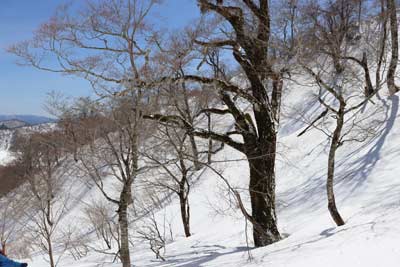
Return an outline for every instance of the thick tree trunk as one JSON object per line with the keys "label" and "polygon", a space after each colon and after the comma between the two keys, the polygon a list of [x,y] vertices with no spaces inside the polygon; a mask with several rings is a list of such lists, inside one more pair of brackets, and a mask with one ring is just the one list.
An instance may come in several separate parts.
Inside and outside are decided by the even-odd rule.
{"label": "thick tree trunk", "polygon": [[190,227],[190,208],[187,195],[186,196],[185,192],[180,192],[179,195],[180,203],[181,215],[184,231],[186,237],[190,237],[191,236]]}
{"label": "thick tree trunk", "polygon": [[[221,0],[221,5],[214,5],[214,1],[198,0],[202,12],[210,10],[217,13],[226,19],[231,25],[235,33],[236,37],[232,46],[234,59],[239,63],[246,75],[251,87],[249,92],[245,91],[240,97],[246,98],[253,106],[255,121],[230,98],[230,86],[222,86],[220,93],[223,101],[232,115],[235,119],[236,131],[243,136],[243,147],[237,144],[229,137],[223,138],[225,143],[232,146],[245,154],[249,162],[250,174],[249,188],[251,201],[252,215],[244,214],[253,224],[253,233],[255,246],[260,247],[268,245],[281,239],[278,229],[275,208],[275,180],[276,126],[279,122],[280,104],[283,83],[282,74],[285,70],[277,71],[274,65],[275,60],[271,59],[270,46],[271,25],[268,0],[252,1],[243,1],[248,10],[244,11],[241,7],[224,6]],[[255,23],[254,31],[248,31],[245,24],[247,11],[252,13]],[[272,93],[269,87],[269,82],[272,82]],[[217,46],[226,46],[226,44],[220,45],[216,42]],[[246,212],[243,207],[242,212]],[[246,94],[250,93],[250,97]]]}
{"label": "thick tree trunk", "polygon": [[337,149],[339,146],[341,134],[343,128],[344,122],[344,114],[345,104],[341,102],[338,114],[337,112],[336,126],[331,142],[328,160],[328,167],[327,182],[326,186],[327,190],[328,205],[328,209],[331,215],[337,226],[345,225],[344,221],[338,211],[336,204],[333,186],[335,167],[335,157]]}
{"label": "thick tree trunk", "polygon": [[254,243],[256,247],[262,247],[273,243],[280,240],[281,238],[277,225],[277,220],[275,206],[275,166],[276,144],[276,137],[275,132],[271,132],[268,139],[250,148],[248,155],[250,171],[250,181],[249,188],[251,201],[253,224],[253,233]]}
{"label": "thick tree trunk", "polygon": [[257,225],[253,226],[253,238],[255,247],[261,247],[266,246],[280,240],[280,234],[277,225],[274,196],[275,193],[271,190],[270,183],[273,175],[272,173],[261,175],[259,174],[260,168],[259,164],[265,164],[260,162],[258,163],[250,163],[252,166],[250,168],[251,175],[250,180],[250,188],[249,186],[251,200],[252,212],[252,217]]}
{"label": "thick tree trunk", "polygon": [[398,44],[398,31],[397,14],[395,0],[387,0],[387,10],[389,17],[390,21],[391,41],[391,59],[388,71],[387,78],[387,84],[390,94],[392,95],[399,91],[399,89],[395,84],[395,76],[398,60],[399,59],[398,52],[399,47]]}
{"label": "thick tree trunk", "polygon": [[[257,125],[258,137],[250,133],[249,137],[244,136],[245,150],[249,161],[250,173],[250,192],[253,222],[253,233],[254,243],[257,248],[271,244],[280,240],[281,238],[277,225],[276,207],[275,198],[275,171],[276,149],[277,136],[276,135],[275,126],[279,121],[281,93],[283,82],[280,75],[274,75],[272,97],[272,110],[264,109],[258,109],[255,105],[254,110],[255,120]],[[265,93],[266,91],[264,87],[259,87],[253,86],[253,95],[258,99],[265,102],[266,97]]]}
{"label": "thick tree trunk", "polygon": [[129,204],[130,190],[127,188],[130,188],[131,184],[125,184],[120,197],[120,202],[118,211],[119,221],[119,225],[121,237],[120,246],[120,257],[122,264],[123,267],[131,267],[130,253],[129,244],[129,229],[128,216],[127,212]]}

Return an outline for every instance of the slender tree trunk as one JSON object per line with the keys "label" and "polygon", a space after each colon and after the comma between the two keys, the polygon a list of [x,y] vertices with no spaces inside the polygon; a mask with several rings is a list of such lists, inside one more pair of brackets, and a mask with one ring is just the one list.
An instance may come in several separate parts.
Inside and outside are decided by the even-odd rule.
{"label": "slender tree trunk", "polygon": [[[192,112],[190,106],[188,97],[187,92],[186,83],[184,82],[186,81],[182,82],[182,91],[184,99],[184,107],[186,114],[181,114],[185,119],[185,116],[187,121],[194,127],[194,122],[193,117],[191,113]],[[196,170],[200,170],[202,166],[200,160],[198,148],[195,140],[195,136],[193,134],[189,133],[188,133],[191,146],[192,150],[193,162]]]}
{"label": "slender tree trunk", "polygon": [[374,92],[374,89],[372,84],[369,70],[367,57],[366,52],[363,52],[363,56],[361,61],[363,69],[364,69],[365,77],[365,82],[366,84],[364,90],[364,95],[367,97],[371,96]]}
{"label": "slender tree trunk", "polygon": [[184,191],[180,191],[182,192],[179,192],[180,205],[182,222],[183,224],[185,235],[186,237],[190,237],[191,236],[190,227],[190,209],[189,205],[188,198]]}
{"label": "slender tree trunk", "polygon": [[1,243],[1,247],[2,245],[1,249],[4,255],[7,255],[6,248],[7,241],[5,240],[4,239]]}
{"label": "slender tree trunk", "polygon": [[387,38],[387,15],[385,11],[385,0],[381,0],[381,4],[382,28],[382,36],[381,36],[379,52],[378,61],[376,71],[376,87],[378,88],[380,87],[381,79],[381,68],[384,58],[385,54],[385,50]]}
{"label": "slender tree trunk", "polygon": [[202,166],[201,162],[200,161],[199,154],[197,146],[194,135],[192,134],[188,134],[192,150],[193,160],[194,166],[196,170],[200,170]]}
{"label": "slender tree trunk", "polygon": [[188,179],[188,170],[186,167],[183,154],[179,153],[181,172],[182,170],[182,175],[181,179],[179,183],[179,191],[178,193],[180,201],[181,215],[183,225],[185,234],[186,238],[187,237],[191,236],[190,227],[190,209],[188,195],[189,197],[190,185]]}
{"label": "slender tree trunk", "polygon": [[[208,141],[208,145],[207,162],[209,164],[211,164],[212,158],[213,145],[213,141],[212,138],[209,138]],[[211,122],[211,115],[210,113],[206,113],[207,119],[207,125],[208,131],[210,132],[212,131]]]}
{"label": "slender tree trunk", "polygon": [[398,33],[397,12],[396,7],[395,0],[387,0],[387,10],[390,20],[391,42],[391,59],[388,71],[387,78],[387,84],[390,94],[392,95],[399,91],[399,89],[395,84],[395,76],[397,65],[397,63],[399,58],[398,53],[399,46],[398,45]]}
{"label": "slender tree trunk", "polygon": [[47,236],[48,249],[49,259],[50,267],[55,267],[55,263],[53,254],[53,250],[51,238],[50,236]]}
{"label": "slender tree trunk", "polygon": [[344,115],[345,103],[340,103],[340,107],[338,113],[337,112],[336,126],[331,142],[328,160],[328,167],[327,182],[326,186],[327,190],[328,205],[328,209],[331,215],[337,226],[345,225],[344,221],[338,211],[336,204],[333,186],[335,167],[335,158],[337,149],[340,145],[340,138],[344,123]]}
{"label": "slender tree trunk", "polygon": [[132,184],[128,183],[124,185],[124,188],[121,193],[120,202],[118,213],[119,217],[119,225],[121,237],[121,241],[120,256],[122,264],[123,267],[131,267],[130,251],[129,246],[129,229],[128,216],[127,212],[129,204],[129,194],[130,190],[127,188],[131,186],[131,185]]}

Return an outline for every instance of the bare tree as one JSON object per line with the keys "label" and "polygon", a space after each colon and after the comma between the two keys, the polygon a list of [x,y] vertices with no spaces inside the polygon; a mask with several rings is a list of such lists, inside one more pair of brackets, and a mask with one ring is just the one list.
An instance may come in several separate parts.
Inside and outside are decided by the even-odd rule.
{"label": "bare tree", "polygon": [[[224,4],[220,2],[200,0],[198,2],[202,11],[216,14],[222,18],[224,22],[230,25],[228,32],[221,31],[216,39],[209,42],[206,37],[195,40],[205,53],[211,47],[227,48],[233,51],[233,57],[243,71],[249,83],[243,88],[230,80],[185,74],[175,80],[214,85],[218,88],[220,100],[228,107],[221,110],[213,109],[207,111],[215,115],[231,115],[235,119],[237,131],[221,133],[198,130],[189,131],[191,135],[225,143],[244,153],[249,158],[250,176],[250,192],[252,203],[251,220],[254,226],[254,238],[256,247],[268,245],[280,239],[277,223],[275,207],[275,177],[276,133],[279,120],[280,106],[285,68],[278,64],[277,49],[272,47],[270,8],[268,0],[262,0],[257,3],[251,0],[236,1],[237,5]],[[122,95],[135,89],[144,87],[151,81],[156,80],[152,73],[152,49],[157,46],[156,35],[147,22],[147,16],[157,0],[140,1],[136,0],[120,0],[116,1],[97,1],[87,5],[83,11],[72,16],[67,7],[62,8],[52,19],[38,30],[34,40],[20,43],[9,49],[23,60],[19,63],[32,66],[43,70],[80,76],[90,81],[95,91],[103,97],[107,97],[123,89]],[[247,101],[252,107],[253,118],[234,100],[238,98]],[[124,250],[123,263],[125,267],[129,266],[129,259]],[[243,137],[243,142],[234,141],[233,134]],[[55,67],[54,60],[58,63]]]}
{"label": "bare tree", "polygon": [[[56,267],[63,254],[66,250],[68,246],[68,239],[65,238],[65,229],[61,229],[60,222],[63,217],[68,210],[68,205],[70,198],[70,189],[67,184],[66,178],[70,173],[69,161],[63,150],[62,135],[55,131],[48,133],[38,133],[25,137],[25,140],[17,140],[21,149],[21,155],[18,161],[19,165],[22,169],[24,178],[28,183],[27,190],[27,194],[30,198],[34,212],[27,208],[24,215],[28,215],[32,223],[27,225],[29,232],[32,233],[33,242],[46,252],[49,258],[50,267]],[[58,258],[55,257],[55,251],[56,247],[64,249],[58,251]]]}
{"label": "bare tree", "polygon": [[[94,157],[90,160],[86,157],[81,157],[82,163],[87,172],[101,191],[106,199],[118,205],[119,224],[121,233],[121,243],[120,258],[124,267],[130,266],[127,208],[131,202],[131,187],[139,167],[137,165],[138,132],[140,112],[138,103],[143,100],[139,95],[143,95],[143,91],[137,92],[144,89],[145,82],[152,79],[152,66],[150,62],[152,55],[152,49],[157,46],[153,39],[156,34],[147,18],[152,7],[160,2],[159,0],[122,0],[110,1],[102,0],[100,1],[90,1],[76,12],[73,7],[62,6],[50,20],[39,28],[33,40],[20,43],[11,47],[10,52],[16,54],[21,60],[20,64],[32,66],[41,70],[78,76],[88,80],[101,99],[112,98],[122,89],[127,90],[121,95],[126,95],[125,99],[131,96],[131,107],[125,106],[126,110],[136,109],[136,112],[127,112],[126,120],[122,122],[124,110],[120,110],[110,116],[116,115],[118,119],[113,120],[104,118],[104,125],[98,129],[102,146],[98,147],[93,138],[97,135],[88,136],[89,150],[93,150]],[[101,150],[105,151],[101,162],[109,164],[111,176],[121,183],[121,189],[119,198],[114,198],[107,193],[102,182],[104,176],[103,169],[95,162],[96,158],[101,156]]]}
{"label": "bare tree", "polygon": [[[271,23],[269,1],[260,0],[258,4],[253,1],[242,0],[237,6],[229,5],[215,4],[211,1],[199,0],[199,5],[203,12],[211,12],[219,15],[230,25],[233,32],[227,36],[221,35],[220,39],[210,41],[204,40],[197,40],[198,44],[204,47],[227,47],[232,49],[234,58],[243,70],[249,84],[248,88],[242,88],[230,82],[214,78],[191,76],[186,78],[203,83],[216,85],[220,92],[221,101],[228,107],[224,110],[216,110],[213,114],[231,114],[235,120],[236,131],[222,135],[211,132],[197,132],[198,135],[224,142],[245,154],[249,160],[250,174],[250,191],[252,214],[247,215],[254,227],[253,238],[256,247],[264,246],[280,240],[280,236],[277,226],[275,206],[275,168],[276,146],[276,132],[279,121],[280,107],[283,84],[283,76],[285,69],[275,65],[275,60],[272,52]],[[232,99],[232,94],[249,102],[252,107],[254,119],[243,111],[237,103]],[[236,134],[243,138],[243,143],[236,142],[230,137]]]}
{"label": "bare tree", "polygon": [[[369,134],[367,130],[357,136],[352,135],[353,130],[360,126],[358,110],[366,105],[371,98],[377,93],[380,88],[379,84],[372,85],[369,73],[369,65],[367,59],[366,52],[362,52],[362,59],[357,58],[359,51],[358,43],[361,39],[360,32],[355,30],[358,26],[359,20],[357,16],[360,4],[358,0],[351,1],[337,0],[325,5],[318,3],[304,6],[305,16],[311,20],[304,39],[310,42],[305,42],[303,58],[300,60],[306,72],[314,79],[314,83],[318,88],[317,98],[324,111],[310,124],[324,131],[330,139],[330,146],[328,160],[327,181],[326,185],[329,211],[335,223],[339,226],[345,223],[337,208],[334,193],[335,162],[337,150],[345,143],[351,141],[364,141]],[[328,120],[333,117],[335,128],[316,126],[315,123],[320,120]],[[304,61],[308,62],[307,66]]]}
{"label": "bare tree", "polygon": [[190,148],[191,145],[188,134],[183,130],[179,128],[168,127],[160,125],[158,132],[159,133],[158,138],[155,138],[155,145],[153,145],[153,149],[150,149],[143,153],[145,159],[149,161],[149,165],[153,165],[158,168],[155,180],[150,177],[146,181],[150,186],[154,186],[161,189],[174,192],[179,198],[180,206],[180,210],[185,236],[187,237],[191,236],[190,225],[190,214],[189,195],[192,182],[196,170],[195,159]]}
{"label": "bare tree", "polygon": [[[115,259],[119,257],[118,253],[120,250],[120,239],[121,239],[118,222],[115,217],[115,213],[110,205],[110,202],[98,200],[88,204],[85,210],[86,217],[89,223],[93,228],[97,238],[102,241],[105,246],[97,246],[86,244],[88,248],[97,252],[109,255],[113,255]],[[117,249],[116,253],[110,252],[111,248],[112,250],[115,243],[117,245]]]}
{"label": "bare tree", "polygon": [[[218,96],[213,90],[206,90],[184,79],[186,72],[198,55],[194,54],[196,44],[194,40],[186,36],[193,35],[189,27],[180,32],[174,33],[168,37],[166,45],[162,46],[160,50],[155,58],[157,63],[163,67],[161,71],[164,77],[174,77],[177,81],[173,83],[165,82],[157,85],[159,89],[158,100],[162,104],[165,114],[173,115],[174,117],[186,122],[190,127],[186,126],[186,133],[190,142],[191,151],[196,170],[201,169],[201,154],[195,136],[190,129],[201,123],[205,112],[202,110],[206,107],[214,105]],[[220,60],[216,49],[205,58],[203,63],[212,64],[213,60]],[[160,116],[147,116],[146,119],[160,120]],[[209,145],[210,158],[213,150],[211,138]],[[211,126],[211,117],[208,122]],[[219,63],[217,67],[222,67]]]}
{"label": "bare tree", "polygon": [[[129,230],[128,207],[133,203],[132,188],[137,175],[145,170],[145,166],[139,166],[139,150],[148,134],[146,131],[147,127],[144,122],[139,113],[134,111],[132,100],[140,102],[141,97],[128,96],[130,97],[116,97],[113,102],[105,104],[102,108],[98,103],[98,108],[95,116],[84,119],[78,119],[74,122],[69,124],[70,138],[75,139],[78,135],[83,141],[79,143],[76,159],[79,161],[79,165],[81,169],[100,191],[106,200],[117,206],[118,223],[119,233],[112,233],[116,236],[105,236],[105,234],[113,234],[108,231],[100,233],[111,248],[111,239],[118,241],[118,254],[123,264],[128,264],[130,261],[129,248]],[[118,194],[113,193],[106,181],[107,178],[115,184]],[[84,133],[80,129],[85,129]],[[100,230],[105,230],[103,226]]]}
{"label": "bare tree", "polygon": [[[138,238],[149,242],[150,248],[155,255],[156,259],[160,259],[165,262],[164,253],[165,255],[165,247],[167,243],[166,230],[166,225],[160,226],[153,212],[150,210],[150,215],[146,217],[145,224],[137,230]],[[161,251],[164,250],[164,252]]]}
{"label": "bare tree", "polygon": [[[246,212],[245,216],[249,218],[254,227],[253,236],[256,247],[264,246],[280,240],[275,208],[275,167],[277,128],[279,123],[280,107],[283,84],[283,77],[286,72],[284,65],[279,65],[276,50],[272,48],[271,23],[269,0],[261,0],[258,4],[253,1],[235,1],[225,4],[221,1],[214,1],[198,0],[202,12],[215,14],[220,18],[221,32],[212,32],[211,27],[203,26],[199,29],[195,29],[188,35],[199,48],[204,59],[198,64],[198,69],[205,65],[210,49],[224,49],[231,50],[233,58],[243,72],[242,83],[235,79],[230,79],[223,75],[217,76],[213,75],[207,76],[185,73],[178,77],[171,78],[172,82],[187,81],[193,84],[199,84],[213,87],[218,93],[218,98],[223,104],[223,108],[210,108],[202,111],[213,116],[230,116],[234,118],[235,130],[222,133],[205,129],[200,127],[193,129],[192,125],[175,116],[159,115],[159,120],[169,122],[187,129],[195,136],[224,143],[245,154],[249,162],[250,174],[249,192],[251,197],[251,214]],[[248,102],[253,118],[244,107],[243,102]],[[214,62],[215,69],[221,70],[221,64]],[[240,136],[243,142],[238,141],[232,136]],[[222,25],[230,25],[225,29]],[[211,34],[215,37],[210,40]]]}
{"label": "bare tree", "polygon": [[[25,209],[27,204],[25,199],[16,191],[11,192],[5,196],[0,199],[0,211],[1,215],[0,224],[0,241],[1,249],[6,255],[8,247],[8,243],[14,241],[23,235],[25,230],[24,215]],[[14,178],[18,177],[18,175],[15,175]]]}

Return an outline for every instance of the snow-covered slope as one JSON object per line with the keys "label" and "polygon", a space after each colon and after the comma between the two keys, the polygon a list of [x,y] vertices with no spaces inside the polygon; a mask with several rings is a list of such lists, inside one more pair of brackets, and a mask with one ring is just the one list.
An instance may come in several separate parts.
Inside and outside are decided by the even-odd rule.
{"label": "snow-covered slope", "polygon": [[11,143],[14,131],[12,130],[0,130],[0,165],[4,165],[8,163],[12,160],[12,156],[9,150]]}
{"label": "snow-covered slope", "polygon": [[[296,136],[303,126],[297,122],[297,118],[286,116],[280,131],[278,164],[277,169],[277,190],[279,226],[285,238],[281,241],[264,248],[248,250],[246,242],[246,224],[236,207],[230,206],[228,191],[221,178],[209,169],[203,171],[190,196],[192,237],[184,238],[179,212],[179,203],[176,198],[155,213],[161,224],[166,221],[171,227],[173,239],[167,246],[165,252],[166,261],[157,260],[148,248],[147,243],[137,241],[132,253],[134,266],[184,266],[189,267],[204,266],[222,266],[233,267],[246,266],[295,267],[332,266],[353,267],[357,266],[370,267],[398,267],[400,262],[400,248],[397,243],[400,238],[400,180],[398,176],[400,169],[400,122],[398,118],[399,98],[395,96],[391,98],[382,97],[374,102],[382,108],[373,117],[381,122],[374,136],[363,143],[349,143],[340,148],[338,157],[335,189],[338,207],[346,221],[346,225],[337,228],[328,213],[325,187],[328,141],[325,135],[317,130],[312,130],[300,138]],[[216,156],[214,168],[221,172],[235,187],[242,188],[245,196],[248,178],[247,165],[241,154],[227,147]],[[69,214],[63,218],[65,222],[73,222],[87,233],[91,230],[82,217],[85,204],[100,196],[94,188],[83,190],[81,186],[76,186],[75,203]],[[70,257],[64,257],[59,266],[120,266],[112,262],[112,258],[90,252],[88,256],[76,261]],[[29,261],[31,267],[41,267],[47,264],[40,255]],[[144,222],[145,218],[132,225],[132,235],[139,225]],[[301,99],[301,93],[295,92],[292,99]],[[251,243],[251,230],[248,225],[247,232]]]}

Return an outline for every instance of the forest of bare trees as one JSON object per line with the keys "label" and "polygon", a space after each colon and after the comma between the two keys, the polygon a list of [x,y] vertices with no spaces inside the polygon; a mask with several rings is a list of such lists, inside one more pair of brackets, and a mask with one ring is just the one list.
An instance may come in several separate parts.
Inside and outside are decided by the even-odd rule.
{"label": "forest of bare trees", "polygon": [[[214,155],[228,146],[241,153],[248,167],[248,174],[241,178],[249,187],[245,190],[233,190],[235,206],[242,216],[252,227],[253,247],[264,247],[283,239],[277,213],[276,178],[283,179],[276,167],[282,107],[291,84],[305,80],[313,91],[312,104],[316,106],[315,112],[301,114],[306,123],[299,134],[299,141],[313,129],[323,132],[329,142],[325,169],[327,210],[338,227],[346,223],[335,200],[336,160],[338,150],[349,143],[363,143],[374,134],[375,125],[364,125],[362,110],[376,111],[381,102],[376,99],[397,94],[398,29],[396,0],[339,0],[319,1],[297,0],[274,1],[264,0],[196,0],[202,18],[179,30],[164,32],[154,25],[153,9],[162,7],[162,0],[99,0],[80,7],[80,13],[64,5],[36,31],[33,39],[16,44],[9,48],[9,52],[17,56],[20,64],[44,71],[74,76],[87,81],[93,89],[94,97],[69,101],[55,96],[47,105],[59,119],[53,131],[20,138],[17,149],[21,153],[12,166],[0,168],[0,175],[17,175],[26,195],[37,212],[36,216],[20,207],[14,217],[29,216],[33,222],[28,225],[17,225],[5,231],[6,222],[0,222],[0,240],[5,248],[10,233],[25,227],[32,233],[33,244],[47,253],[50,267],[57,267],[58,258],[54,254],[54,246],[66,252],[81,246],[99,253],[111,255],[126,267],[132,266],[131,254],[135,252],[133,231],[150,241],[157,258],[164,259],[160,252],[166,242],[154,217],[146,228],[136,229],[135,218],[152,214],[150,207],[159,208],[163,202],[175,197],[179,200],[179,211],[184,237],[193,235],[190,218],[194,212],[191,208],[192,187],[202,171],[213,168]],[[68,210],[69,193],[65,177],[73,175],[94,187],[102,197],[102,201],[87,204],[87,217],[102,245],[97,247],[87,244],[74,245],[72,232],[58,230],[59,222]],[[10,212],[7,205],[1,213]],[[139,203],[148,203],[145,210]],[[224,181],[229,185],[229,177]]]}

